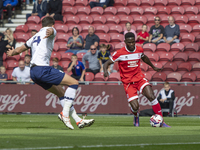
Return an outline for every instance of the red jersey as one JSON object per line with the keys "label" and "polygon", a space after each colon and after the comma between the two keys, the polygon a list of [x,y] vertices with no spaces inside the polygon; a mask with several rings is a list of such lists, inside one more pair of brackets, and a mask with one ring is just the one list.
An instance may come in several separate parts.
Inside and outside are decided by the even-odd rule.
{"label": "red jersey", "polygon": [[141,72],[140,66],[140,62],[141,56],[143,53],[143,48],[138,46],[136,46],[135,50],[132,52],[131,52],[125,47],[124,47],[119,50],[115,52],[114,53],[110,58],[113,62],[118,61],[118,63],[120,74],[121,79],[123,83],[126,83],[137,82],[146,76]]}
{"label": "red jersey", "polygon": [[[138,36],[140,36],[146,39],[146,36],[147,38],[149,36],[148,32],[141,33],[143,32],[142,31],[138,33]],[[142,44],[146,41],[139,39],[138,38],[138,42],[136,43]]]}

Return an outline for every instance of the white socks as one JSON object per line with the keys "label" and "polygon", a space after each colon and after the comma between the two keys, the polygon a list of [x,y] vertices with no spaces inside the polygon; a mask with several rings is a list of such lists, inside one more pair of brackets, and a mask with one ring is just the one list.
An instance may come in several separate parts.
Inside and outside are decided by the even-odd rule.
{"label": "white socks", "polygon": [[80,122],[82,120],[77,114],[75,109],[73,105],[72,106],[70,109],[70,117],[71,115],[73,119],[74,119],[76,123]]}
{"label": "white socks", "polygon": [[151,104],[152,106],[158,104],[158,102],[157,98],[155,99],[151,102]]}

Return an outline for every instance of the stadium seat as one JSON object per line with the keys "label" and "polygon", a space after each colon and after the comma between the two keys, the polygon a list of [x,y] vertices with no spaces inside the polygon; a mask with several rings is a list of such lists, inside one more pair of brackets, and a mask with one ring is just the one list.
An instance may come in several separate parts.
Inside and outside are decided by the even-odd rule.
{"label": "stadium seat", "polygon": [[26,25],[29,24],[39,24],[40,22],[40,17],[36,16],[31,16],[27,19],[26,24]]}
{"label": "stadium seat", "polygon": [[192,67],[192,65],[188,62],[182,62],[184,63],[180,63],[178,66],[177,72],[178,71],[191,71]]}
{"label": "stadium seat", "polygon": [[82,53],[77,53],[77,57],[79,61],[82,61],[83,56],[87,53],[80,52]]}
{"label": "stadium seat", "polygon": [[76,9],[78,8],[72,7],[66,7],[64,10],[63,15],[68,17],[74,15],[76,15],[78,10]]}
{"label": "stadium seat", "polygon": [[196,0],[195,5],[197,7],[199,7],[200,5],[200,0]]}
{"label": "stadium seat", "polygon": [[6,70],[6,74],[8,75],[8,79],[6,80],[12,80],[12,75],[13,69],[9,70]]}
{"label": "stadium seat", "polygon": [[82,31],[82,27],[79,25],[72,25],[68,26],[68,34],[71,33],[72,33],[72,29],[75,27],[77,27],[79,29],[79,33],[83,32]]}
{"label": "stadium seat", "polygon": [[148,7],[144,9],[144,13],[143,16],[144,14],[147,18],[152,15],[156,15],[157,13],[157,8],[155,7]]}
{"label": "stadium seat", "polygon": [[110,42],[114,44],[116,44],[120,42],[123,42],[124,40],[124,35],[120,34],[113,34],[111,37],[111,38]]}
{"label": "stadium seat", "polygon": [[13,69],[12,70],[16,67],[18,67],[18,61],[14,60],[6,60],[7,66],[6,70],[7,69],[8,70],[11,69],[9,70]]}
{"label": "stadium seat", "polygon": [[119,72],[113,72],[115,73],[111,73],[109,76],[108,80],[106,81],[121,81],[120,74]]}
{"label": "stadium seat", "polygon": [[168,2],[167,0],[155,0],[154,3],[154,7],[158,8],[158,9],[163,6],[167,6]]}
{"label": "stadium seat", "polygon": [[199,46],[200,48],[200,45],[198,44],[200,40],[200,34],[198,34],[195,38],[195,44],[196,42]]}
{"label": "stadium seat", "polygon": [[29,27],[29,31],[27,32],[31,33],[32,30],[41,31],[39,30],[43,27],[41,25],[33,24],[35,25],[30,24]]}
{"label": "stadium seat", "polygon": [[119,24],[120,20],[121,19],[117,16],[111,16],[107,18],[107,23],[115,25],[115,24]]}
{"label": "stadium seat", "polygon": [[177,64],[174,62],[168,62],[163,66],[163,70],[161,71],[174,71],[174,73],[177,69]]}
{"label": "stadium seat", "polygon": [[60,33],[61,34],[57,34],[56,39],[55,41],[58,42],[67,42],[69,38],[69,35],[68,34]]}
{"label": "stadium seat", "polygon": [[69,65],[71,61],[61,61],[61,63],[63,67],[63,70],[65,73],[66,71],[68,75],[68,73],[67,70]]}
{"label": "stadium seat", "polygon": [[130,10],[129,7],[119,7],[117,11],[117,14],[115,15],[129,15],[130,14]]}
{"label": "stadium seat", "polygon": [[89,14],[93,16],[94,15],[101,15],[102,16],[104,12],[103,8],[101,7],[93,7],[91,10],[91,14]]}
{"label": "stadium seat", "polygon": [[135,7],[131,8],[130,16],[131,15],[143,15],[144,11],[143,8],[139,7]]}
{"label": "stadium seat", "polygon": [[181,0],[181,6],[185,8],[186,9],[190,6],[194,6],[195,2],[195,0]]}
{"label": "stadium seat", "polygon": [[85,75],[85,81],[93,81],[94,77],[94,74],[90,72],[86,72]]}
{"label": "stadium seat", "polygon": [[187,44],[195,41],[195,36],[192,34],[184,34],[181,38],[181,43],[183,43],[184,45],[188,45]]}
{"label": "stadium seat", "polygon": [[200,52],[195,52],[189,55],[189,59],[187,60],[192,61],[198,61],[199,63],[200,59]]}
{"label": "stadium seat", "polygon": [[140,65],[141,70],[146,72],[147,70],[148,72],[149,66],[150,65],[145,64],[147,63],[141,62]]}
{"label": "stadium seat", "polygon": [[60,59],[61,61],[61,54],[57,52],[52,52],[51,57],[51,61],[52,59],[57,57],[59,61]]}
{"label": "stadium seat", "polygon": [[106,22],[106,18],[104,16],[96,15],[93,20],[93,25],[98,24],[105,24]]}
{"label": "stadium seat", "polygon": [[181,81],[182,82],[195,82],[196,78],[196,74],[191,72],[187,72],[182,76]]}
{"label": "stadium seat", "polygon": [[126,6],[127,4],[127,0],[115,0],[114,3],[114,7],[120,7],[118,6],[122,7],[120,6]]}
{"label": "stadium seat", "polygon": [[74,6],[75,2],[74,0],[63,0],[62,5],[65,6]]}
{"label": "stadium seat", "polygon": [[89,15],[90,13],[90,8],[86,7],[81,7],[77,10],[77,14],[75,15]]}
{"label": "stadium seat", "polygon": [[199,12],[198,7],[192,6],[188,7],[188,5],[185,10],[185,14],[189,17],[193,15],[197,15]]}
{"label": "stadium seat", "polygon": [[136,27],[140,25],[146,24],[147,22],[147,18],[144,16],[136,16],[134,19],[134,26],[136,26]]}
{"label": "stadium seat", "polygon": [[[81,34],[82,36],[85,32],[86,33],[88,34],[88,30],[92,25],[84,25],[82,29]],[[95,26],[93,26],[93,27],[94,27]],[[96,32],[96,31],[95,30],[95,32]]]}
{"label": "stadium seat", "polygon": [[[171,13],[171,9],[168,7],[159,7],[157,13],[159,16],[163,14],[168,15]],[[154,5],[154,7],[155,7],[155,6]]]}
{"label": "stadium seat", "polygon": [[113,71],[115,71],[119,72],[119,69],[118,62],[115,62],[113,66]]}
{"label": "stadium seat", "polygon": [[79,17],[75,16],[70,16],[68,17],[67,18],[67,23],[66,21],[67,26],[69,24],[75,24],[73,25],[79,24],[79,19],[80,21]]}
{"label": "stadium seat", "polygon": [[160,54],[160,61],[158,62],[160,62],[164,65],[166,62],[174,60],[173,59],[173,54],[169,52],[162,52],[162,54]]}
{"label": "stadium seat", "polygon": [[105,81],[104,74],[103,72],[100,72],[96,74],[93,81]]}
{"label": "stadium seat", "polygon": [[[65,42],[61,43],[58,43],[59,48],[59,52],[61,51],[65,51],[64,52],[68,49],[67,47],[67,43]],[[57,44],[57,43],[56,42],[56,44]]]}
{"label": "stadium seat", "polygon": [[182,25],[180,25],[180,32],[182,35],[186,33],[190,33],[192,31],[192,27],[190,25],[186,24]]}
{"label": "stadium seat", "polygon": [[62,56],[61,60],[64,61],[71,61],[71,56],[74,54],[70,52],[66,53],[65,52]]}
{"label": "stadium seat", "polygon": [[105,9],[103,15],[108,16],[112,15],[116,15],[117,13],[117,9],[114,7],[108,7],[106,8]]}
{"label": "stadium seat", "polygon": [[26,25],[20,25],[16,27],[15,32],[15,33],[18,32],[24,32],[24,33],[28,32],[28,26]]}
{"label": "stadium seat", "polygon": [[[137,26],[136,32],[137,34],[142,31],[142,24],[141,26]],[[149,32],[150,28],[147,28],[147,32]]]}
{"label": "stadium seat", "polygon": [[188,57],[187,53],[183,52],[180,52],[178,53],[174,56],[173,61],[185,61],[185,63],[188,59]]}
{"label": "stadium seat", "polygon": [[188,17],[185,15],[179,15],[175,17],[175,23],[180,25],[183,24],[187,24],[188,20]]}
{"label": "stadium seat", "polygon": [[21,33],[17,34],[19,33],[14,33],[14,34],[16,37],[15,38],[17,42],[25,42],[30,38],[28,34],[24,33]]}
{"label": "stadium seat", "polygon": [[84,15],[80,17],[80,19],[79,24],[83,26],[82,27],[86,24],[92,24],[93,20],[94,19],[90,16],[89,16]]}
{"label": "stadium seat", "polygon": [[88,5],[88,0],[76,0],[74,7],[75,5],[75,7],[79,6],[79,8],[83,7]]}
{"label": "stadium seat", "polygon": [[96,33],[108,33],[109,29],[107,25],[100,25],[96,27],[95,32]]}
{"label": "stadium seat", "polygon": [[[20,59],[20,55],[16,55],[12,56],[6,57],[6,60],[12,60],[19,61]],[[5,57],[5,56],[4,55],[4,57]]]}
{"label": "stadium seat", "polygon": [[175,16],[179,15],[183,15],[185,12],[184,8],[180,6],[175,6],[177,7],[172,8],[171,13],[171,15],[174,15],[172,16],[177,15]]}
{"label": "stadium seat", "polygon": [[126,16],[122,15],[120,19],[119,25],[124,26],[125,26],[126,23],[129,22],[132,24],[133,23],[133,19],[132,16]]}
{"label": "stadium seat", "polygon": [[147,72],[143,72],[143,74],[144,74],[146,79],[149,81],[151,81],[152,75],[151,73]]}
{"label": "stadium seat", "polygon": [[193,64],[192,69],[192,71],[200,71],[200,62]]}
{"label": "stadium seat", "polygon": [[146,8],[154,5],[154,0],[141,0],[140,8],[141,6],[144,10]]}
{"label": "stadium seat", "polygon": [[198,74],[196,80],[196,82],[200,82],[200,74]]}
{"label": "stadium seat", "polygon": [[56,53],[59,49],[59,45],[56,43],[54,43],[53,51],[54,50]]}
{"label": "stadium seat", "polygon": [[104,42],[109,43],[110,41],[110,36],[111,35],[107,34],[99,33],[101,34],[97,34],[100,40],[100,42]]}
{"label": "stadium seat", "polygon": [[125,43],[123,42],[121,42],[115,45],[115,50],[118,50],[124,47],[125,45]]}
{"label": "stadium seat", "polygon": [[193,51],[198,52],[199,48],[199,47],[197,43],[188,43],[185,47],[185,51],[188,51],[195,52]]}
{"label": "stadium seat", "polygon": [[189,17],[188,25],[189,23],[192,27],[198,24],[200,24],[200,15],[193,15]]}
{"label": "stadium seat", "polygon": [[180,82],[181,78],[181,74],[177,72],[174,72],[169,74],[168,73],[166,81],[171,82]]}
{"label": "stadium seat", "polygon": [[[152,61],[152,63],[155,67],[162,68],[163,67],[162,63],[158,62],[156,62]],[[156,70],[155,72],[152,67],[149,67],[148,71],[154,71],[155,74]],[[153,74],[152,73],[152,75],[153,75]]]}
{"label": "stadium seat", "polygon": [[67,33],[68,31],[68,26],[64,25],[55,25],[55,28],[57,32],[63,33]]}
{"label": "stadium seat", "polygon": [[168,18],[170,17],[167,15],[163,15],[161,18],[161,23],[160,24],[164,27],[168,25],[169,25]]}
{"label": "stadium seat", "polygon": [[7,57],[6,53],[3,53],[3,63],[5,61]]}
{"label": "stadium seat", "polygon": [[173,9],[174,7],[182,5],[181,4],[181,0],[168,0],[168,5],[167,6]]}
{"label": "stadium seat", "polygon": [[123,30],[123,28],[119,25],[114,25],[110,27],[108,33],[121,33]]}
{"label": "stadium seat", "polygon": [[165,51],[169,52],[170,50],[170,44],[166,43],[161,43],[157,45],[156,51]]}
{"label": "stadium seat", "polygon": [[156,49],[156,45],[153,43],[145,43],[147,44],[143,45],[144,53],[147,51],[155,52]]}
{"label": "stadium seat", "polygon": [[167,75],[165,73],[161,72],[156,72],[152,77],[151,81],[153,81],[162,82],[166,80]]}
{"label": "stadium seat", "polygon": [[198,24],[196,25],[194,25],[191,33],[195,36],[199,35],[200,31],[200,25]]}
{"label": "stadium seat", "polygon": [[142,1],[136,0],[128,0],[127,3],[127,7],[131,8],[129,9],[140,6],[141,2]]}
{"label": "stadium seat", "polygon": [[155,53],[151,53],[153,52],[146,54],[148,58],[152,61],[157,61],[155,62],[159,61],[159,55]]}
{"label": "stadium seat", "polygon": [[171,45],[171,47],[170,52],[174,55],[181,51],[184,51],[184,45],[181,43],[175,43]]}

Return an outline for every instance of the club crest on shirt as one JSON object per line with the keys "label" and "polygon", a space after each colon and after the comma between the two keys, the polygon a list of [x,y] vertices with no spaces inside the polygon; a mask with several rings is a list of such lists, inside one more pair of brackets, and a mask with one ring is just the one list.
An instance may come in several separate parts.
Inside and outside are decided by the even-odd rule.
{"label": "club crest on shirt", "polygon": [[79,69],[79,66],[75,67],[78,69]]}

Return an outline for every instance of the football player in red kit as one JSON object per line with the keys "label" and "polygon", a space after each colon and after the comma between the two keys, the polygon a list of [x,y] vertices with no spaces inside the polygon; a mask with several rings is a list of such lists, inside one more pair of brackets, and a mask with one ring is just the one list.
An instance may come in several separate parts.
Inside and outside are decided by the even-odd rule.
{"label": "football player in red kit", "polygon": [[[137,91],[138,91],[148,98],[152,105],[153,111],[157,114],[162,116],[162,113],[160,105],[154,94],[151,86],[147,79],[145,77],[140,68],[140,59],[141,59],[147,64],[152,67],[155,71],[160,71],[161,69],[154,66],[149,59],[144,53],[143,48],[135,45],[135,37],[133,33],[130,32],[125,35],[125,42],[126,46],[115,52],[110,58],[104,65],[103,67],[104,71],[104,76],[108,78],[108,72],[107,70],[109,65],[117,61],[118,63],[120,74],[121,80],[124,86],[125,91],[128,99],[128,101],[131,106],[131,110],[134,115],[134,126],[139,126],[139,117],[138,108],[139,110],[138,96]],[[163,123],[163,127],[171,127],[164,123]]]}

